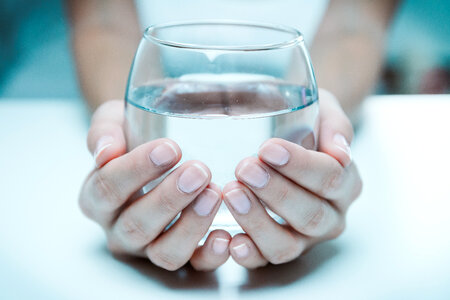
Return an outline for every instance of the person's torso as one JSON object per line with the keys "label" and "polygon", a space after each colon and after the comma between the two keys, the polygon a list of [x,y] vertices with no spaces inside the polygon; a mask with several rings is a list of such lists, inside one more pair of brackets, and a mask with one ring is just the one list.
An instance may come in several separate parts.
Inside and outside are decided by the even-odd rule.
{"label": "person's torso", "polygon": [[191,0],[187,1],[179,0],[166,0],[162,1],[154,0],[135,0],[140,21],[142,27],[146,27],[152,24],[192,19],[233,19],[264,22],[280,24],[292,26],[300,30],[304,36],[307,43],[311,43],[319,24],[328,5],[329,0],[281,0]]}

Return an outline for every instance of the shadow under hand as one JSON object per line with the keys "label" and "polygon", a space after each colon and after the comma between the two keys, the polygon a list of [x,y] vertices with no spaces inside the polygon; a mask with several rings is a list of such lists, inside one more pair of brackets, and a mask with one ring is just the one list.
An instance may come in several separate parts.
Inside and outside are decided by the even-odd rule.
{"label": "shadow under hand", "polygon": [[195,270],[188,264],[176,271],[167,271],[155,265],[147,259],[134,257],[113,255],[105,248],[105,252],[114,257],[115,259],[139,272],[153,282],[156,281],[172,289],[209,289],[214,290],[218,288],[218,283],[217,278],[214,272],[200,272]]}
{"label": "shadow under hand", "polygon": [[249,270],[247,282],[239,288],[242,290],[248,290],[259,289],[268,287],[285,286],[298,280],[306,277],[315,271],[316,271],[327,261],[338,254],[340,250],[337,243],[333,242],[326,242],[316,246],[307,253],[303,255],[299,258],[289,263],[278,265],[269,265],[265,267],[254,270]]}

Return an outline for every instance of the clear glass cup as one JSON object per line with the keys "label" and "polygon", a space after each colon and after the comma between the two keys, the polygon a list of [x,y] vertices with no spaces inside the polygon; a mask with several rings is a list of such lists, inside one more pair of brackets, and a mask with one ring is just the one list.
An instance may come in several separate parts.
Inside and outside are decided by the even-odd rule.
{"label": "clear glass cup", "polygon": [[[226,20],[203,20],[155,25],[146,29],[137,51],[130,73],[126,94],[125,125],[128,150],[152,140],[164,137],[170,138],[179,144],[183,153],[182,162],[193,159],[202,161],[211,169],[213,182],[222,186],[235,179],[234,170],[238,163],[246,157],[255,155],[263,142],[272,137],[284,138],[310,149],[316,149],[318,138],[318,93],[312,65],[301,33],[294,28],[278,25]],[[242,230],[223,203],[211,226],[211,230],[219,228],[235,233]],[[163,180],[161,179],[148,183],[141,192],[146,193]],[[278,222],[284,221],[269,211]]]}

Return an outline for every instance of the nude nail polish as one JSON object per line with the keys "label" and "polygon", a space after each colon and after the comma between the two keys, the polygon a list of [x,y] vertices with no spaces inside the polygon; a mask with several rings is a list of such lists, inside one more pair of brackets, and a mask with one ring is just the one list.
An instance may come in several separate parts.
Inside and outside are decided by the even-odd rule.
{"label": "nude nail polish", "polygon": [[241,244],[232,248],[236,256],[240,258],[244,258],[248,256],[249,252],[249,247],[244,243],[242,244]]}
{"label": "nude nail polish", "polygon": [[246,214],[250,211],[251,205],[250,201],[247,196],[243,191],[239,189],[235,189],[225,194],[225,197],[231,205],[234,210],[238,213],[243,215]]}
{"label": "nude nail polish", "polygon": [[229,240],[228,239],[220,238],[215,238],[213,242],[212,249],[213,247],[213,252],[218,255],[224,254],[228,248],[229,242]]}
{"label": "nude nail polish", "polygon": [[151,160],[157,167],[164,166],[171,164],[177,157],[177,152],[173,145],[169,143],[166,142],[156,147],[150,152],[149,156]]}
{"label": "nude nail polish", "polygon": [[94,161],[97,167],[99,167],[99,162],[100,164],[99,158],[100,156],[104,151],[105,150],[112,145],[113,139],[113,137],[111,136],[102,136],[97,142],[95,151],[94,151],[93,155]]}
{"label": "nude nail polish", "polygon": [[266,170],[265,171],[262,167],[255,163],[247,163],[239,169],[238,174],[239,179],[241,179],[246,183],[253,187],[258,188],[262,188],[268,183],[269,179],[269,175]]}
{"label": "nude nail polish", "polygon": [[206,216],[210,215],[217,203],[219,199],[219,196],[214,190],[210,189],[205,189],[197,198],[194,203],[193,210],[200,216]]}
{"label": "nude nail polish", "polygon": [[205,184],[208,178],[208,174],[206,170],[201,166],[197,164],[193,164],[183,171],[183,172],[178,179],[177,183],[178,187],[182,192],[187,193],[191,193],[195,191],[203,185]]}
{"label": "nude nail polish", "polygon": [[346,167],[347,166],[351,163],[352,159],[352,155],[350,146],[347,140],[342,134],[338,133],[336,133],[333,139],[335,144],[338,149],[342,151],[347,155],[348,159],[348,160],[344,162],[344,166]]}
{"label": "nude nail polish", "polygon": [[282,146],[278,144],[273,143],[269,143],[265,145],[264,145],[259,152],[259,156],[265,161],[273,165],[278,166],[282,166],[286,164],[289,160],[290,156],[290,153]]}

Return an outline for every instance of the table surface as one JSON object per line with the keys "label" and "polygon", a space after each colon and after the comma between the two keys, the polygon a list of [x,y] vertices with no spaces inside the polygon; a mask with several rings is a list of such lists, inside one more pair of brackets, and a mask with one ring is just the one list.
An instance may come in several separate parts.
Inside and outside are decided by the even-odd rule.
{"label": "table surface", "polygon": [[363,192],[349,212],[347,229],[339,239],[321,244],[293,263],[248,271],[234,263],[231,259],[214,273],[200,273],[186,267],[176,272],[164,271],[143,260],[133,259],[122,261],[114,259],[105,249],[105,240],[99,227],[82,215],[77,205],[77,196],[84,177],[93,165],[92,159],[86,150],[85,139],[88,127],[88,116],[80,100],[59,99],[0,99],[0,299],[281,299],[450,299],[450,186],[449,181],[450,159],[450,95],[436,96],[381,96],[369,98],[362,107],[360,127],[353,145],[354,157],[359,166],[365,184]]}

